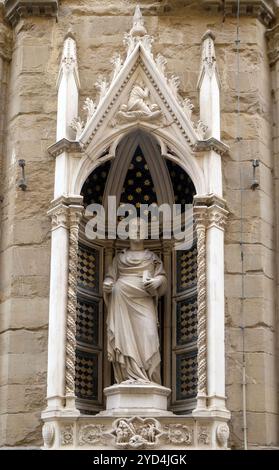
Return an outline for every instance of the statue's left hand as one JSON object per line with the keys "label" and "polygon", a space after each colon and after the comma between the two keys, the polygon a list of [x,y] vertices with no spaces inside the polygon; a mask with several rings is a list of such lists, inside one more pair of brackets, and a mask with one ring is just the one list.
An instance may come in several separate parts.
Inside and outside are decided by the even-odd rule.
{"label": "statue's left hand", "polygon": [[153,294],[151,295],[156,295],[156,290],[160,287],[161,283],[161,279],[157,278],[151,278],[153,279],[149,279],[144,283],[144,287],[149,291]]}
{"label": "statue's left hand", "polygon": [[103,286],[103,291],[108,294],[110,294],[112,292],[113,286],[113,282],[109,281],[104,281]]}

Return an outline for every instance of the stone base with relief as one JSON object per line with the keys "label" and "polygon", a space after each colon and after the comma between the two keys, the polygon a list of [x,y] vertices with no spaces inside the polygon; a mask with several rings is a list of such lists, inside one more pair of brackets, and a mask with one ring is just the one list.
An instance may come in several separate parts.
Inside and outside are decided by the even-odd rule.
{"label": "stone base with relief", "polygon": [[172,416],[173,412],[167,411],[167,403],[171,390],[155,383],[146,383],[135,381],[128,381],[120,384],[116,384],[112,386],[105,388],[104,393],[107,399],[106,410],[101,412],[100,415],[105,416],[133,416],[137,415],[144,416]]}

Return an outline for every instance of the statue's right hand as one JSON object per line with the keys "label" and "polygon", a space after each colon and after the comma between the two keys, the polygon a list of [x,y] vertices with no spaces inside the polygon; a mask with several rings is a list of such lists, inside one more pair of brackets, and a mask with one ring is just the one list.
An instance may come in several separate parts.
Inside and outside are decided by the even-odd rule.
{"label": "statue's right hand", "polygon": [[113,288],[113,282],[105,281],[103,284],[103,291],[106,293],[111,293]]}

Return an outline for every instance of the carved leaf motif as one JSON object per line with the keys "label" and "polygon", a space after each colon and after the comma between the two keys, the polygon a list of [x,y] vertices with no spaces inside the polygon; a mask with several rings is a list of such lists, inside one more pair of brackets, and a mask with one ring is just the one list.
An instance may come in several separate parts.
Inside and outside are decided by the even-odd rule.
{"label": "carved leaf motif", "polygon": [[72,122],[70,127],[76,131],[76,139],[77,141],[82,132],[84,128],[84,121],[82,121],[80,117],[76,117],[78,118],[74,118]]}
{"label": "carved leaf motif", "polygon": [[94,102],[91,98],[87,97],[84,103],[83,110],[87,111],[87,124],[91,118],[94,114],[96,110],[96,106]]}
{"label": "carved leaf motif", "polygon": [[189,98],[187,98],[183,100],[182,107],[186,115],[191,119],[193,108],[194,110],[194,106]]}
{"label": "carved leaf motif", "polygon": [[205,138],[206,132],[208,128],[201,120],[199,120],[196,126],[196,130],[201,141],[202,140]]}
{"label": "carved leaf motif", "polygon": [[113,65],[114,69],[113,76],[113,81],[115,78],[119,73],[123,65],[123,62],[120,54],[118,53],[117,53],[112,57],[111,62]]}
{"label": "carved leaf motif", "polygon": [[166,67],[167,63],[167,59],[163,56],[164,55],[158,54],[155,60],[156,63],[159,70],[164,77],[165,77]]}
{"label": "carved leaf motif", "polygon": [[109,87],[109,83],[108,83],[106,78],[102,76],[99,76],[95,84],[95,86],[98,90],[99,91],[99,95],[100,101],[104,98],[107,92]]}
{"label": "carved leaf motif", "polygon": [[180,80],[178,76],[172,75],[170,79],[169,80],[169,86],[172,92],[177,99],[178,97],[178,92],[180,84]]}

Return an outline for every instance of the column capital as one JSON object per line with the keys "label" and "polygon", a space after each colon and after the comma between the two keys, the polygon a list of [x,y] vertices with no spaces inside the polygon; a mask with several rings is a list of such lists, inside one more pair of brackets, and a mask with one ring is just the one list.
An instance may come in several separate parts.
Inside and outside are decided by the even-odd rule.
{"label": "column capital", "polygon": [[56,17],[58,10],[58,0],[5,0],[4,4],[5,12],[5,17],[8,22],[14,27],[22,17],[33,16],[37,16]]}
{"label": "column capital", "polygon": [[221,207],[216,205],[215,205],[208,207],[208,227],[212,227],[214,226],[220,229],[224,230],[227,221],[228,215],[228,211]]}
{"label": "column capital", "polygon": [[68,229],[70,226],[79,224],[84,210],[82,203],[83,199],[82,196],[75,196],[69,197],[61,196],[51,202],[49,211],[46,213],[51,217],[53,230],[59,227],[63,227]]}
{"label": "column capital", "polygon": [[68,206],[64,204],[60,201],[59,203],[52,207],[50,209],[47,213],[47,214],[51,219],[52,226],[52,230],[54,230],[61,227],[66,228],[68,228]]}
{"label": "column capital", "polygon": [[70,228],[72,227],[79,226],[80,222],[81,219],[84,211],[84,207],[81,205],[70,205],[68,206],[69,210],[69,222]]}
{"label": "column capital", "polygon": [[207,206],[203,205],[205,206],[194,206],[193,211],[194,221],[197,228],[202,225],[202,226],[207,227],[208,221],[208,217],[207,210],[208,210]]}
{"label": "column capital", "polygon": [[226,201],[218,196],[213,194],[206,196],[194,196],[194,215],[196,224],[202,224],[208,228],[214,226],[223,230],[224,230],[229,213],[226,209]]}

